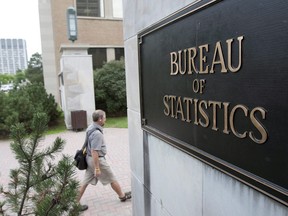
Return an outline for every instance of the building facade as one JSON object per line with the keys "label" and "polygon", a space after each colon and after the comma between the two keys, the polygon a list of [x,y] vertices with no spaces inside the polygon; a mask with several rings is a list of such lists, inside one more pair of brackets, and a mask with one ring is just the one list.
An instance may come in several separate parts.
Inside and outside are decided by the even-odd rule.
{"label": "building facade", "polygon": [[26,41],[23,39],[0,39],[0,73],[5,74],[16,74],[17,70],[22,70],[27,69],[28,60],[27,55]]}
{"label": "building facade", "polygon": [[[38,3],[39,9],[42,50],[44,82],[47,92],[55,96],[56,101],[60,104],[59,80],[61,52],[62,48],[87,48],[89,55],[92,55],[93,69],[102,67],[103,63],[112,60],[121,58],[124,54],[122,23],[122,1],[116,0],[90,0],[86,1],[80,0],[65,0],[61,1],[53,0],[39,0]],[[68,40],[67,29],[66,11],[70,7],[76,8],[77,18],[78,36],[76,41],[72,42]]]}

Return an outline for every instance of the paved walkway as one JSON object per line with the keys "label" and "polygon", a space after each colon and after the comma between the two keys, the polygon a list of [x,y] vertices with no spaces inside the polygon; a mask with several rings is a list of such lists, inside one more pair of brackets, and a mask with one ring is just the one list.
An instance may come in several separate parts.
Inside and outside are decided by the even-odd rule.
{"label": "paved walkway", "polygon": [[[86,190],[81,200],[81,204],[87,204],[90,208],[81,214],[81,216],[132,216],[132,204],[131,200],[124,202],[120,202],[116,193],[112,190],[110,186],[104,186],[100,183],[95,186],[89,185]],[[128,129],[104,128],[104,136],[107,144],[108,152],[106,159],[113,169],[124,192],[125,191],[131,191],[131,186],[130,165],[129,158]],[[82,147],[85,137],[85,131],[78,132],[70,131],[65,132],[53,135],[47,135],[43,141],[44,146],[45,145],[52,143],[55,139],[58,136],[65,140],[66,144],[63,153],[74,156],[76,150]],[[10,149],[10,140],[0,140],[0,184],[7,186],[9,179],[9,172],[11,168],[17,167],[17,163]],[[85,171],[77,171],[77,176],[80,182],[82,180]]]}

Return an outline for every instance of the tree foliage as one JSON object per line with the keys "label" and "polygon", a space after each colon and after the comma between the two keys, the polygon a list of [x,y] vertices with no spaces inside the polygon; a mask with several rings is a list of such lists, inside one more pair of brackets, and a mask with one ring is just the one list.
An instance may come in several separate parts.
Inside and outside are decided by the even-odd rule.
{"label": "tree foliage", "polygon": [[25,73],[22,71],[17,71],[15,77],[14,75],[14,80],[13,81],[16,85],[20,84],[24,82],[26,82],[26,80]]}
{"label": "tree foliage", "polygon": [[38,83],[39,84],[29,84],[25,86],[20,86],[19,88],[15,88],[8,93],[0,92],[0,101],[1,105],[0,116],[0,134],[5,135],[9,134],[9,130],[12,124],[16,122],[21,122],[27,130],[31,130],[31,125],[34,112],[44,112],[49,118],[48,124],[51,125],[55,124],[59,118],[61,114],[55,101],[54,96],[47,93],[43,85]]}
{"label": "tree foliage", "polygon": [[1,193],[3,193],[5,198],[5,202],[0,204],[0,210],[3,214],[6,205],[9,212],[17,213],[17,215],[40,215],[38,216],[51,215],[78,215],[79,211],[79,207],[76,201],[77,191],[79,184],[75,177],[75,168],[70,157],[64,155],[59,161],[55,163],[56,156],[63,150],[65,141],[58,137],[50,146],[43,147],[40,142],[47,127],[48,119],[46,114],[37,112],[33,117],[30,134],[28,133],[22,123],[16,123],[11,128],[11,137],[13,141],[11,144],[11,148],[20,167],[10,171],[10,181],[7,189],[1,186]]}
{"label": "tree foliage", "polygon": [[22,70],[17,70],[16,73],[16,75],[8,74],[0,74],[0,85],[3,84],[13,83],[16,85],[20,84],[21,83],[27,79],[32,83],[40,83],[44,84],[43,67],[41,54],[37,53],[34,53],[31,57],[28,63],[28,67],[26,70],[20,71]]}
{"label": "tree foliage", "polygon": [[10,74],[0,74],[0,84],[3,85],[1,84],[6,84],[10,83],[14,81],[14,76]]}
{"label": "tree foliage", "polygon": [[28,67],[25,72],[25,75],[28,80],[32,83],[40,83],[44,84],[43,70],[42,57],[39,53],[36,53],[32,55],[28,63]]}
{"label": "tree foliage", "polygon": [[109,114],[114,116],[126,114],[127,105],[126,98],[126,93],[125,70],[125,66],[124,59],[119,60],[114,60],[107,63],[100,69],[97,69],[94,73],[94,79],[95,97],[96,105],[97,109],[101,109],[106,110]]}
{"label": "tree foliage", "polygon": [[24,72],[20,70],[18,70],[15,75],[9,74],[0,74],[0,87],[7,84],[12,84],[14,88],[18,86],[25,85],[27,82],[27,80]]}

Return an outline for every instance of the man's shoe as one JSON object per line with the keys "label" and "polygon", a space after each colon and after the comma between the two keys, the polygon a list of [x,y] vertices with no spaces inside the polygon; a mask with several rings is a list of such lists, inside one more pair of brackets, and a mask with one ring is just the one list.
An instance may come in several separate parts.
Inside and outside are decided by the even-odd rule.
{"label": "man's shoe", "polygon": [[80,205],[80,212],[85,211],[89,208],[88,207],[87,205]]}
{"label": "man's shoe", "polygon": [[119,198],[121,202],[125,202],[127,199],[131,199],[132,197],[131,192],[126,192],[123,197],[119,197]]}

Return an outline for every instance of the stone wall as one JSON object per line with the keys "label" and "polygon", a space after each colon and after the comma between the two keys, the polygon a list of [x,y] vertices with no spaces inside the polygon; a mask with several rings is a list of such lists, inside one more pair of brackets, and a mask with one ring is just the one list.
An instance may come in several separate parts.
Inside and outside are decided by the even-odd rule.
{"label": "stone wall", "polygon": [[126,71],[126,79],[128,106],[129,140],[130,146],[132,177],[133,203],[133,216],[189,216],[193,215],[198,216],[244,216],[256,216],[254,215],[269,216],[273,215],[282,216],[287,216],[288,212],[287,207],[224,173],[219,171],[197,159],[151,135],[141,129],[140,93],[139,88],[139,78],[138,41],[137,34],[144,29],[194,2],[190,0],[183,1],[165,0],[124,0],[124,36]]}

